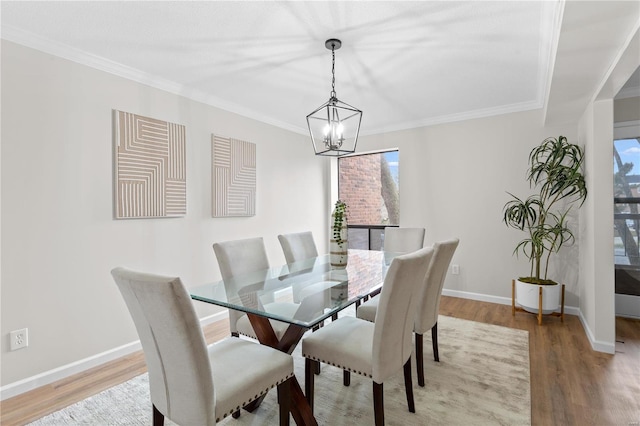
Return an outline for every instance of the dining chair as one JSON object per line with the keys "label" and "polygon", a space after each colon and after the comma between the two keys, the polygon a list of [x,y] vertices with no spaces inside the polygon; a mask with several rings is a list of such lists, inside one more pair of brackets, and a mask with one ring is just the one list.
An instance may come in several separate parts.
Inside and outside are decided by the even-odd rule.
{"label": "dining chair", "polygon": [[387,252],[406,253],[418,250],[423,248],[425,233],[425,228],[395,227],[385,227],[384,232],[384,238],[383,249]]}
{"label": "dining chair", "polygon": [[[238,276],[268,269],[269,264],[262,236],[253,238],[214,243],[213,248],[223,280],[227,280],[234,276]],[[256,339],[256,334],[246,314],[242,312],[230,309],[229,318],[231,335],[236,337],[240,334]],[[286,317],[293,317],[300,305],[292,303],[273,302],[272,300],[259,301],[265,304],[271,312],[280,313]],[[270,320],[277,338],[281,339],[290,324],[279,321]]]}
{"label": "dining chair", "polygon": [[[304,232],[283,234],[278,235],[278,239],[282,248],[287,264],[290,265],[300,261],[313,258],[318,256],[318,252],[314,241],[313,234],[309,231]],[[301,285],[292,287],[292,292],[293,300],[296,304],[300,302],[300,291],[305,287]]]}
{"label": "dining chair", "polygon": [[[383,237],[383,250],[385,253],[385,259],[391,253],[409,253],[423,248],[425,232],[425,228],[395,227],[385,227]],[[366,302],[371,297],[377,295],[380,291],[376,291],[364,298],[362,302]]]}
{"label": "dining chair", "polygon": [[283,234],[278,235],[278,239],[280,243],[287,263],[290,264],[302,260],[317,257],[318,253],[314,240],[312,232],[308,231],[304,232]]}
{"label": "dining chair", "polygon": [[[416,313],[414,326],[417,373],[419,386],[425,387],[423,348],[423,334],[431,330],[434,361],[439,362],[437,327],[440,300],[445,279],[453,255],[459,243],[458,238],[437,242],[433,245],[434,253],[424,279],[424,283],[418,296],[418,306]],[[357,308],[356,317],[372,322],[377,321],[377,314],[380,297],[374,297]]]}
{"label": "dining chair", "polygon": [[373,382],[373,399],[375,422],[377,426],[384,425],[383,383],[404,368],[405,389],[409,411],[415,412],[411,374],[412,331],[416,305],[416,298],[433,253],[433,248],[425,248],[418,251],[396,257],[392,261],[384,281],[380,297],[378,320],[374,323],[354,317],[342,317],[302,339],[302,354],[305,358],[305,391],[309,404],[313,411],[314,373],[320,361],[370,378]]}
{"label": "dining chair", "polygon": [[291,380],[294,375],[292,357],[278,350],[242,339],[226,338],[215,344],[207,345],[191,299],[180,278],[155,275],[133,271],[119,267],[110,271],[124,299],[134,323],[143,348],[148,371],[154,426],[163,426],[165,417],[180,425],[213,425],[276,386],[278,391],[280,425],[289,425],[291,401]]}

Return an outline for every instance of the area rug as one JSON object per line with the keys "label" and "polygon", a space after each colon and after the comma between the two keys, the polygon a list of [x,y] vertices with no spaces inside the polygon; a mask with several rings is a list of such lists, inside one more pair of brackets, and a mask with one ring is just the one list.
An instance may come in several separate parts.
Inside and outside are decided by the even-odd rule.
{"label": "area rug", "polygon": [[[440,362],[434,362],[431,349],[430,334],[424,335],[426,387],[417,386],[414,361],[413,372],[416,414],[408,412],[402,371],[384,385],[385,420],[387,425],[531,425],[529,351],[528,332],[449,317],[440,315],[438,325],[439,354]],[[144,374],[132,379],[36,421],[30,425],[151,425],[151,412],[148,388],[148,376]],[[342,386],[342,370],[323,364],[321,374],[315,379],[315,414],[319,425],[374,425],[371,380],[355,374],[351,374],[351,386]],[[239,419],[228,418],[219,424],[236,426],[253,425],[278,425],[276,391],[271,391],[254,414],[243,410]],[[296,377],[304,390],[304,360],[300,356],[300,344],[294,353]],[[164,425],[175,425],[167,419]]]}

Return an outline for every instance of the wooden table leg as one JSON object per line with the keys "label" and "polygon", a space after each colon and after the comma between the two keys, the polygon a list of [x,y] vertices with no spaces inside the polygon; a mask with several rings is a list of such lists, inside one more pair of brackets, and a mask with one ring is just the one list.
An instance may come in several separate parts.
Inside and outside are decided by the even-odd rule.
{"label": "wooden table leg", "polygon": [[[278,340],[269,319],[256,315],[247,313],[250,322],[261,344],[266,345],[286,353],[291,354],[301,339],[306,330],[305,328],[292,324],[287,329],[281,340]],[[317,426],[317,422],[313,415],[312,411],[296,377],[294,376],[291,383],[291,413],[298,426],[306,425]],[[266,393],[243,408],[249,412],[254,411],[259,406],[266,395]]]}
{"label": "wooden table leg", "polygon": [[313,414],[310,406],[301,388],[299,382],[294,378],[291,385],[292,405],[291,413],[297,425],[306,425],[317,426],[317,422]]}

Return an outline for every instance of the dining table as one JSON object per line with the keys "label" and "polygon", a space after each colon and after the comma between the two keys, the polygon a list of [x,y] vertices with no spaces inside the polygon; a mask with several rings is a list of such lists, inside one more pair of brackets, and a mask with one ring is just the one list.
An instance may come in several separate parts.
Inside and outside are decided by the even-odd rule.
{"label": "dining table", "polygon": [[[339,312],[354,304],[358,305],[365,298],[380,291],[387,271],[393,258],[400,254],[380,251],[349,249],[347,267],[337,267],[331,265],[331,253],[285,265],[238,275],[227,279],[189,288],[191,299],[246,313],[260,343],[291,354],[306,331],[321,326],[328,318],[336,318]],[[292,415],[297,425],[318,425],[298,381],[294,376],[292,383]],[[278,338],[271,324],[271,319],[289,324],[283,335]],[[248,411],[254,411],[260,404],[264,395],[244,408]],[[293,301],[294,288],[297,295],[297,302]]]}

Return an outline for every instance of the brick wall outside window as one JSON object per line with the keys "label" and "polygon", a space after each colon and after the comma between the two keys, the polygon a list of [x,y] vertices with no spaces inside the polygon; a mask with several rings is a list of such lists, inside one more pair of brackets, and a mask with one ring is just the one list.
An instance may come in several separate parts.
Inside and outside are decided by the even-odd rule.
{"label": "brick wall outside window", "polygon": [[378,225],[383,223],[383,216],[385,212],[381,189],[381,164],[379,155],[363,155],[339,159],[339,198],[347,203],[348,209],[347,221],[349,225]]}

